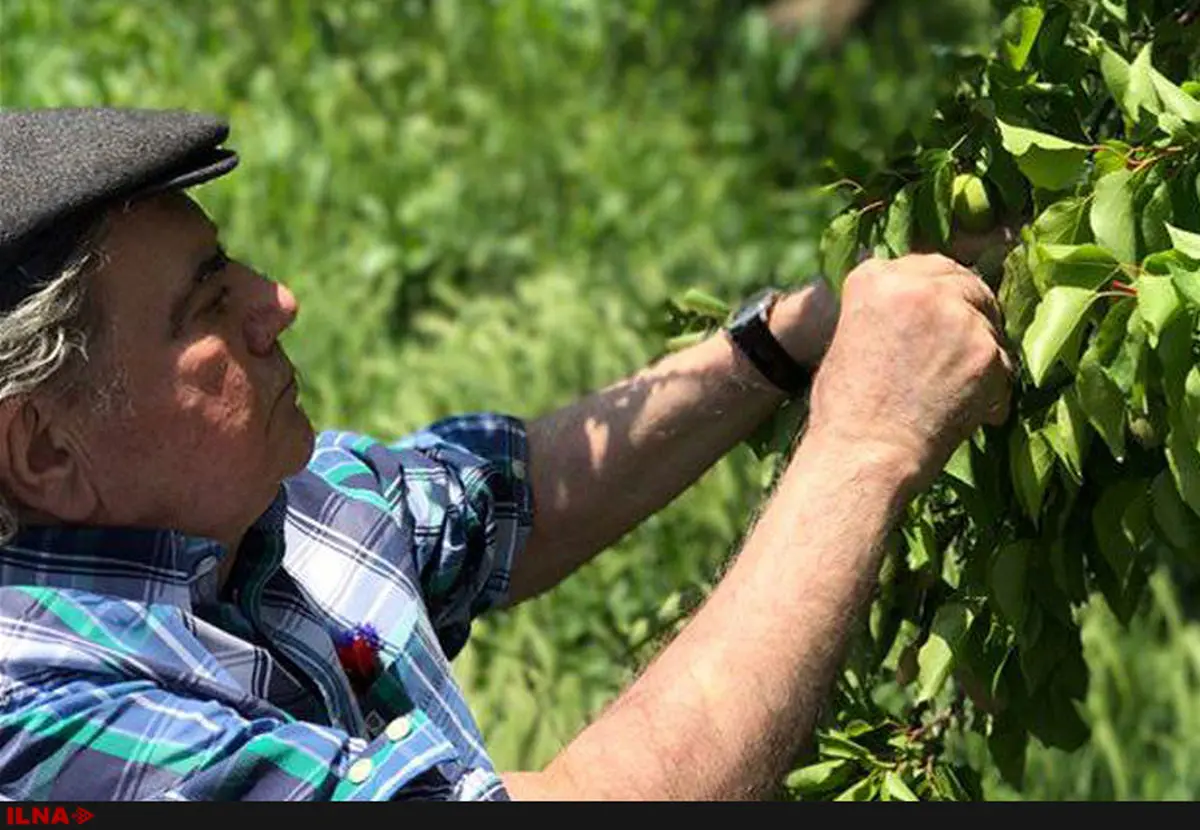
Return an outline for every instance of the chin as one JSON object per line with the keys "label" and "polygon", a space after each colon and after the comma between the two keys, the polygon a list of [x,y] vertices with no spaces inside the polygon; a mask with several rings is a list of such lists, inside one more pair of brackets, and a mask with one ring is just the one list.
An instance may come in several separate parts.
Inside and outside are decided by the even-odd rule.
{"label": "chin", "polygon": [[314,429],[306,414],[300,409],[299,419],[302,423],[297,427],[297,434],[293,442],[295,449],[290,458],[289,468],[285,473],[285,477],[297,474],[308,464],[314,450],[316,437]]}

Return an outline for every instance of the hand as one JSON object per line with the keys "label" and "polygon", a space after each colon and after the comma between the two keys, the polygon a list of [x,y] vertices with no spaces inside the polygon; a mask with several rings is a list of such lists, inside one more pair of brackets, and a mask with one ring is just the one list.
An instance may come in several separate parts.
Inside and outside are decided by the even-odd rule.
{"label": "hand", "polygon": [[794,360],[814,371],[820,363],[830,344],[838,321],[839,311],[839,301],[837,296],[828,286],[825,280],[818,279],[798,290],[781,297],[770,315],[770,328],[783,347]]}
{"label": "hand", "polygon": [[1004,346],[1002,314],[992,292],[979,277],[954,261],[938,255],[914,255],[892,261],[868,260],[853,271],[844,282],[839,323],[829,351],[816,377],[810,401],[809,435],[831,436],[846,447],[884,453],[887,458],[911,464],[913,493],[929,485],[956,448],[982,424],[1000,425],[1008,418],[1014,365]]}

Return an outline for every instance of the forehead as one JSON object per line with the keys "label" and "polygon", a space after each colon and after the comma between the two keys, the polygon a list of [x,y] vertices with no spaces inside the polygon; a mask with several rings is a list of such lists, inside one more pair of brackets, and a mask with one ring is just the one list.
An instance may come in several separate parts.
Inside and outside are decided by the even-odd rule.
{"label": "forehead", "polygon": [[137,201],[130,205],[122,205],[111,209],[106,216],[108,231],[106,236],[115,246],[144,245],[152,244],[155,238],[168,237],[178,242],[189,236],[204,236],[210,238],[216,234],[217,228],[197,203],[184,193],[172,191]]}
{"label": "forehead", "polygon": [[93,277],[107,303],[121,305],[122,298],[148,298],[167,292],[177,291],[180,284],[203,257],[211,251],[216,241],[217,228],[197,203],[182,193],[170,192],[111,209],[105,218],[105,229],[100,245],[103,254],[100,265]]}

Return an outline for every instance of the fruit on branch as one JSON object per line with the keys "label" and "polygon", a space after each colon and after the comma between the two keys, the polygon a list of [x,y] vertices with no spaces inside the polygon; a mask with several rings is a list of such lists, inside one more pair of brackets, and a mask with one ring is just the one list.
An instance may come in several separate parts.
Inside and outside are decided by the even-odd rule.
{"label": "fruit on branch", "polygon": [[995,218],[985,183],[977,175],[963,173],[956,176],[953,183],[953,213],[956,225],[966,231],[976,233],[984,233],[993,226]]}

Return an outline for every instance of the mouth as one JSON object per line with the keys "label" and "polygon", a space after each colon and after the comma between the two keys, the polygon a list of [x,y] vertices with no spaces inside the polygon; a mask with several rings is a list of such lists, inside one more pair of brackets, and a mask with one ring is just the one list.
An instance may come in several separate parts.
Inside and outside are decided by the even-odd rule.
{"label": "mouth", "polygon": [[290,376],[288,381],[280,391],[274,400],[268,415],[268,425],[273,418],[275,412],[284,401],[288,399],[289,395],[294,399],[297,386],[297,378],[294,371]]}

